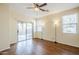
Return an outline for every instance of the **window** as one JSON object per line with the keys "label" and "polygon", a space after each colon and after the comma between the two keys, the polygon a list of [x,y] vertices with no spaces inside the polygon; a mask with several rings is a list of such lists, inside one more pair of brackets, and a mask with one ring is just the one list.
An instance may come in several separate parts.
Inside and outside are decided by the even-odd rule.
{"label": "window", "polygon": [[37,21],[34,23],[34,32],[38,31],[36,32],[42,32],[43,24],[44,26],[43,21],[39,20],[35,20]]}
{"label": "window", "polygon": [[41,20],[37,21],[37,31],[40,32],[42,31],[42,24],[41,26],[42,22],[40,21]]}
{"label": "window", "polygon": [[76,33],[76,29],[77,21],[77,14],[73,14],[71,15],[67,15],[62,17],[63,28],[63,32],[66,33]]}

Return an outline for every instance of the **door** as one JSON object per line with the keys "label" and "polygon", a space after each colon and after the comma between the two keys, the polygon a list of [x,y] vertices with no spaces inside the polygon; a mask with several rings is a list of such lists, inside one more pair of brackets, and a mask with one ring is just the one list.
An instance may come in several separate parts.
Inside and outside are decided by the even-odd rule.
{"label": "door", "polygon": [[26,29],[27,33],[27,39],[32,39],[33,35],[33,27],[32,23],[27,23]]}
{"label": "door", "polygon": [[30,39],[32,39],[33,35],[33,26],[32,28],[33,24],[31,23],[19,22],[18,23],[17,35],[18,33],[17,37],[18,35],[18,41],[22,41]]}

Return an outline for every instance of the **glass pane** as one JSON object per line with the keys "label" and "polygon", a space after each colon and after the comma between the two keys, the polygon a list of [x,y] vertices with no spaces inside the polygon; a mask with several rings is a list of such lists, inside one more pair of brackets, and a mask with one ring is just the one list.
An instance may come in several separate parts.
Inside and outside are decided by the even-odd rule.
{"label": "glass pane", "polygon": [[32,24],[31,23],[27,23],[27,39],[32,39]]}
{"label": "glass pane", "polygon": [[26,33],[26,23],[23,23],[23,32],[22,32],[24,36]]}
{"label": "glass pane", "polygon": [[71,15],[67,15],[62,17],[63,21],[62,19],[63,25],[63,32],[66,33],[76,33],[76,28],[77,18],[77,14],[73,14]]}
{"label": "glass pane", "polygon": [[42,30],[42,26],[38,26],[37,28],[38,32],[41,32]]}
{"label": "glass pane", "polygon": [[22,30],[22,23],[19,22],[18,25],[18,34],[21,34]]}
{"label": "glass pane", "polygon": [[63,24],[75,23],[77,23],[77,14],[72,14],[74,15],[70,15],[64,16],[62,17],[63,21],[62,20]]}
{"label": "glass pane", "polygon": [[42,30],[43,22],[40,20],[38,20],[36,25],[38,26],[36,27],[38,32],[42,32]]}
{"label": "glass pane", "polygon": [[63,32],[66,33],[76,33],[76,24],[71,24],[73,25],[64,25],[63,28]]}
{"label": "glass pane", "polygon": [[21,41],[26,40],[26,23],[20,22],[18,24],[18,41]]}

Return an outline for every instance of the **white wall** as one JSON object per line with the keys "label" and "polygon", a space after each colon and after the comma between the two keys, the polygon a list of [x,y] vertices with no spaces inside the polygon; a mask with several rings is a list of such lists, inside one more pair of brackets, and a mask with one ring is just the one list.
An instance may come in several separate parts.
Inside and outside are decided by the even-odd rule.
{"label": "white wall", "polygon": [[8,6],[4,4],[0,4],[0,51],[5,49],[9,48],[9,7]]}
{"label": "white wall", "polygon": [[[45,23],[45,25],[43,27],[43,39],[45,39],[50,41],[54,41],[54,35],[55,37],[54,33],[55,33],[53,28],[53,24],[51,23],[53,23],[51,19],[52,18],[47,17],[45,18],[43,18],[43,19]],[[48,19],[49,19],[49,20],[48,21]]]}
{"label": "white wall", "polygon": [[[62,22],[61,24],[62,20],[63,19],[61,19],[63,15],[67,15],[77,13],[79,13],[79,7],[77,8],[76,8],[69,10],[64,11],[59,13],[53,14],[43,17],[43,19],[44,19],[46,23],[44,29],[45,27],[44,31],[45,33],[43,38],[47,40],[54,41],[55,41],[55,33],[54,22],[52,22],[58,20],[59,21],[57,26],[56,29],[57,27],[56,34],[57,34],[56,37],[57,42],[69,45],[77,47],[79,47],[79,17],[78,19],[77,30],[77,34],[67,34],[62,32]],[[79,15],[78,14],[78,16],[79,16]],[[51,20],[52,20],[52,21],[51,22]]]}

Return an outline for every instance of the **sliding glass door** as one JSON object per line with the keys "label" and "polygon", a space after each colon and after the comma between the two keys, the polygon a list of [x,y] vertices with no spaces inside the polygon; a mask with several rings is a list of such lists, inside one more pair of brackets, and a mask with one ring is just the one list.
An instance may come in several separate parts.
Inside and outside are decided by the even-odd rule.
{"label": "sliding glass door", "polygon": [[31,23],[19,22],[18,21],[18,25],[17,29],[18,27],[17,32],[18,36],[17,34],[18,38],[18,41],[22,41],[32,39],[33,35],[33,24]]}

